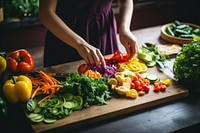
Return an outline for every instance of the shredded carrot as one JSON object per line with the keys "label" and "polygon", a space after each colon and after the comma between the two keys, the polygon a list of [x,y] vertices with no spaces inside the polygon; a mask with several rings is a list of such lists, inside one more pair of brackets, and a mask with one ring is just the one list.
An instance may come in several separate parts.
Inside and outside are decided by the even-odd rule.
{"label": "shredded carrot", "polygon": [[53,96],[51,95],[49,95],[45,97],[38,102],[38,104],[39,104],[49,98]]}
{"label": "shredded carrot", "polygon": [[38,86],[36,90],[35,90],[31,96],[31,98],[35,97],[36,93],[40,90],[40,86]]}
{"label": "shredded carrot", "polygon": [[35,88],[34,92],[32,93],[31,98],[33,98],[38,94],[42,94],[40,93],[47,94],[48,94],[47,98],[46,97],[41,100],[40,102],[43,101],[48,98],[51,96],[52,96],[62,88],[64,86],[58,85],[57,84],[58,80],[53,77],[47,73],[46,73],[41,70],[40,71],[36,71],[39,73],[37,77],[35,77],[29,76],[30,80],[31,79],[33,86],[33,88]]}
{"label": "shredded carrot", "polygon": [[93,71],[89,69],[90,70],[85,71],[84,75],[91,76],[89,77],[96,78],[101,78],[102,77],[100,73],[96,71]]}

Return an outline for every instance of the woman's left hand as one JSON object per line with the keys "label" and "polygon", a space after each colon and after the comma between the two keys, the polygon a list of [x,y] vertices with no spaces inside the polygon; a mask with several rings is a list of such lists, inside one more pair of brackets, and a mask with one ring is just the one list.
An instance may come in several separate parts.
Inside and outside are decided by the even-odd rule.
{"label": "woman's left hand", "polygon": [[119,37],[121,42],[125,48],[127,52],[129,59],[131,59],[137,52],[138,48],[136,42],[137,44],[137,40],[136,38],[130,30],[128,30],[124,29],[119,32]]}

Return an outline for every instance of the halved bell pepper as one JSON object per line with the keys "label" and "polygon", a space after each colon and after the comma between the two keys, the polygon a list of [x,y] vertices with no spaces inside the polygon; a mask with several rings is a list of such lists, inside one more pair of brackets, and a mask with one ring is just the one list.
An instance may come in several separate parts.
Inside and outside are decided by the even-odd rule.
{"label": "halved bell pepper", "polygon": [[11,103],[24,102],[28,101],[30,99],[32,92],[32,83],[30,79],[26,76],[22,75],[18,76],[12,76],[12,78],[11,79],[6,81],[3,87],[3,91],[6,97]]}
{"label": "halved bell pepper", "polygon": [[26,73],[31,71],[34,67],[34,60],[32,56],[27,50],[23,49],[18,49],[20,50],[17,50],[11,53],[7,58],[7,67],[8,69],[11,73],[22,72]]}

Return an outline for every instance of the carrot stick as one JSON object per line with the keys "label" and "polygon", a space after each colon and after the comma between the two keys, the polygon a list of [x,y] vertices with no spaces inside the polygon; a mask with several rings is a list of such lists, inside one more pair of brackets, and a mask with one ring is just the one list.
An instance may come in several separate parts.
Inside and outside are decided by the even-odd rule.
{"label": "carrot stick", "polygon": [[38,104],[39,104],[49,98],[53,96],[54,95],[49,95],[45,97],[38,102]]}
{"label": "carrot stick", "polygon": [[51,80],[47,74],[42,71],[40,71],[40,75],[46,78],[43,79],[47,79],[45,80],[49,81],[50,84],[53,84],[52,80]]}
{"label": "carrot stick", "polygon": [[35,97],[36,93],[40,90],[40,86],[39,85],[31,96],[31,98]]}

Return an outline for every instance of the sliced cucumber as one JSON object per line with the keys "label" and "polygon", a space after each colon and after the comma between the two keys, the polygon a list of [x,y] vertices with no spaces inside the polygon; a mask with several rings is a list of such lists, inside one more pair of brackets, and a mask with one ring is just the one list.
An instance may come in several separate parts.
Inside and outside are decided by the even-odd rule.
{"label": "sliced cucumber", "polygon": [[39,123],[43,121],[44,119],[44,117],[41,117],[41,119],[30,119],[32,122]]}
{"label": "sliced cucumber", "polygon": [[145,62],[149,62],[153,61],[152,56],[148,54],[142,53],[138,53],[138,57],[144,61]]}
{"label": "sliced cucumber", "polygon": [[35,117],[30,119],[32,122],[38,123],[43,121],[44,120],[44,116],[40,114],[37,114],[39,115]]}
{"label": "sliced cucumber", "polygon": [[69,102],[65,102],[64,104],[64,108],[71,109],[72,109],[77,106],[77,102],[75,101],[71,101]]}
{"label": "sliced cucumber", "polygon": [[40,114],[34,113],[30,113],[28,116],[29,119],[31,119],[36,117]]}
{"label": "sliced cucumber", "polygon": [[149,74],[149,76],[148,74],[146,78],[151,82],[149,83],[155,83],[153,82],[159,81],[159,77],[157,75],[153,74]]}
{"label": "sliced cucumber", "polygon": [[40,113],[42,110],[42,108],[38,107],[36,107],[34,111],[34,113]]}
{"label": "sliced cucumber", "polygon": [[73,101],[76,101],[77,102],[77,106],[72,109],[77,110],[78,110],[82,108],[82,106],[83,100],[81,96],[74,96]]}
{"label": "sliced cucumber", "polygon": [[146,63],[147,66],[150,67],[154,67],[156,65],[156,61],[152,61],[154,60],[151,61]]}
{"label": "sliced cucumber", "polygon": [[143,78],[147,78],[147,75],[149,75],[149,73],[143,73],[142,76]]}
{"label": "sliced cucumber", "polygon": [[52,119],[44,118],[44,120],[43,121],[48,124],[53,123],[57,121],[57,119]]}
{"label": "sliced cucumber", "polygon": [[31,111],[35,110],[36,106],[36,102],[32,99],[31,99],[29,100],[28,100],[27,104],[27,108],[30,112]]}
{"label": "sliced cucumber", "polygon": [[31,119],[38,120],[39,120],[43,118],[43,115],[39,114],[37,114],[39,115]]}

